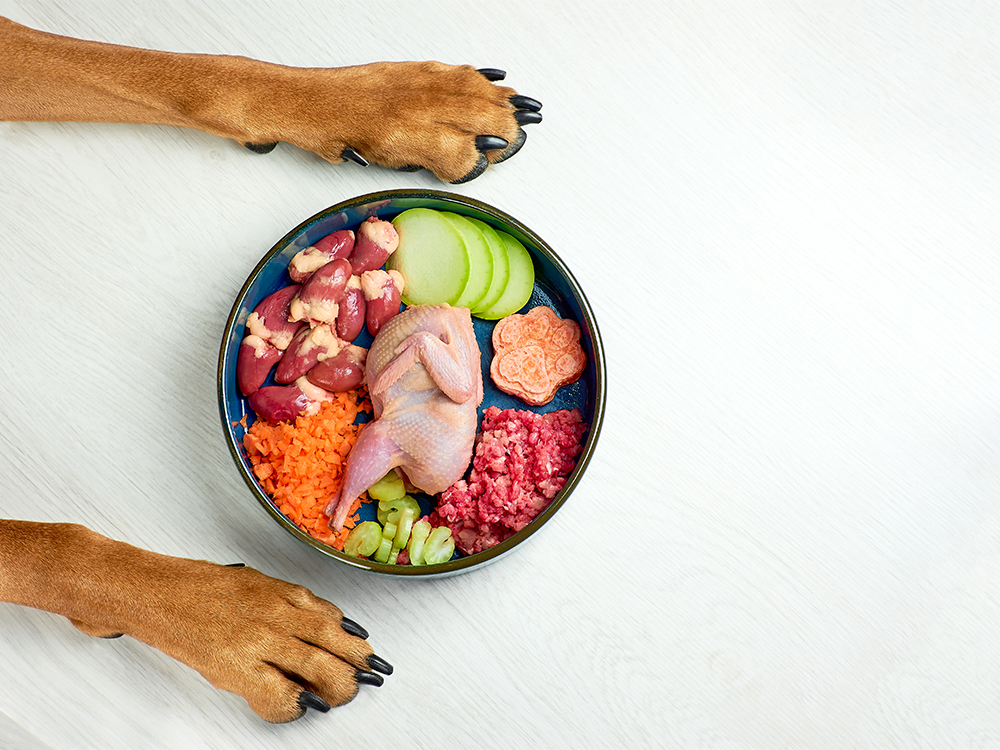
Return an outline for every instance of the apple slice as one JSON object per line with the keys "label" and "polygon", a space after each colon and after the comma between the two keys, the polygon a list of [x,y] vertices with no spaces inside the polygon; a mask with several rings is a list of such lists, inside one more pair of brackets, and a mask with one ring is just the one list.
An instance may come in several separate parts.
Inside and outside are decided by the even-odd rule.
{"label": "apple slice", "polygon": [[499,300],[491,307],[478,313],[477,317],[487,320],[496,320],[517,312],[529,301],[534,289],[535,273],[531,256],[527,249],[516,239],[505,232],[499,231],[497,233],[505,245],[509,259],[510,275],[508,282]]}
{"label": "apple slice", "polygon": [[493,274],[493,253],[481,232],[467,217],[451,212],[441,213],[461,235],[469,257],[470,273],[468,283],[460,298],[455,302],[454,306],[475,309],[490,290]]}
{"label": "apple slice", "polygon": [[435,304],[446,303],[454,305],[463,294],[470,277],[470,260],[462,237],[452,224],[437,211],[420,207],[405,210],[394,218],[392,222],[399,236],[399,245],[387,262],[387,269],[397,270],[404,279],[402,301],[407,305]]}
{"label": "apple slice", "polygon": [[489,247],[493,258],[493,278],[488,292],[472,311],[473,315],[493,307],[499,300],[508,283],[510,276],[510,264],[505,244],[493,227],[480,220],[471,217],[467,217],[481,232]]}

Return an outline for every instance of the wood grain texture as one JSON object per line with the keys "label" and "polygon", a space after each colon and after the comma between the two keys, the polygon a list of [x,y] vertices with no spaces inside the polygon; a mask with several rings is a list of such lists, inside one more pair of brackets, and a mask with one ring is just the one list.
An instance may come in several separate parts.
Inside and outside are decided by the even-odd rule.
{"label": "wood grain texture", "polygon": [[454,191],[500,206],[545,238],[573,269],[600,320],[609,366],[609,411],[596,457],[570,503],[523,550],[478,573],[438,582],[395,582],[339,570],[277,528],[246,493],[222,444],[214,383],[219,337],[233,298],[256,261],[296,223],[345,198],[392,186],[441,187],[428,177],[326,163],[285,146],[263,157],[198,132],[134,126],[1,123],[0,366],[0,514],[35,520],[68,520],[164,553],[248,564],[311,588],[370,629],[376,650],[397,666],[386,685],[329,714],[284,726],[264,726],[238,698],[216,692],[194,672],[135,642],[89,640],[53,615],[0,605],[0,747],[336,747],[374,730],[385,747],[733,748],[1000,748],[1000,488],[999,203],[1000,62],[997,13],[991,3],[639,2],[618,6],[510,1],[492,12],[451,1],[354,3],[39,2],[0,0],[0,15],[60,33],[177,51],[229,52],[302,66],[422,58],[505,68],[509,84],[546,105],[521,155]]}

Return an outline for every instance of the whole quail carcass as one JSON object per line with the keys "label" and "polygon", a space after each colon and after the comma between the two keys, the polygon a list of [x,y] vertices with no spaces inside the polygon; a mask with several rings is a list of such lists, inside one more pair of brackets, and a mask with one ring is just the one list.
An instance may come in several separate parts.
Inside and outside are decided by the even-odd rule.
{"label": "whole quail carcass", "polygon": [[413,305],[391,319],[379,332],[368,351],[366,377],[375,419],[364,427],[348,458],[342,488],[326,509],[333,530],[342,528],[356,498],[394,468],[400,467],[411,484],[428,494],[440,493],[462,477],[470,463],[477,427],[477,409],[484,398],[480,356],[469,309],[444,305]]}

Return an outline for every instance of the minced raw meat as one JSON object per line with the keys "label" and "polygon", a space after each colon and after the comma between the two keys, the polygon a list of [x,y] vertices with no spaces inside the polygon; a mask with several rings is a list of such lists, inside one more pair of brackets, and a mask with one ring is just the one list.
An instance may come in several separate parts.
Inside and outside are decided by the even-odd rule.
{"label": "minced raw meat", "polygon": [[491,406],[485,410],[480,432],[477,434],[472,465],[468,478],[460,480],[443,492],[431,519],[432,525],[449,525],[457,547],[467,555],[496,545],[523,528],[550,504],[552,499],[563,487],[576,462],[575,458],[582,449],[582,439],[588,427],[578,410],[558,410],[543,414]]}

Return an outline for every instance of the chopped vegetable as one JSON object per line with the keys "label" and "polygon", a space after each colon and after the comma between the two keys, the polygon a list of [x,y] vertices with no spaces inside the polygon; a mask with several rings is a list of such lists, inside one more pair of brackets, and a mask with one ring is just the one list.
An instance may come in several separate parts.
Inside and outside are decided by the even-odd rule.
{"label": "chopped vegetable", "polygon": [[400,514],[394,539],[393,546],[396,550],[405,548],[409,540],[413,524],[417,517],[418,513],[411,508],[406,508]]}
{"label": "chopped vegetable", "polygon": [[356,511],[360,504],[360,498],[343,531],[336,533],[332,532],[323,511],[336,494],[340,486],[347,456],[357,439],[360,426],[354,423],[358,415],[371,409],[363,389],[335,394],[314,416],[300,416],[292,422],[270,423],[258,418],[247,430],[242,441],[255,475],[280,512],[312,537],[341,550],[350,531],[356,524]]}
{"label": "chopped vegetable", "polygon": [[394,540],[397,530],[397,524],[394,522],[386,522],[383,527],[382,531],[382,535],[384,539],[388,539],[390,542]]}
{"label": "chopped vegetable", "polygon": [[423,552],[426,541],[432,528],[429,522],[425,520],[420,520],[415,523],[411,531],[410,539],[407,546],[407,550],[411,564],[415,565],[419,565],[423,564]]}
{"label": "chopped vegetable", "polygon": [[388,563],[393,550],[392,539],[382,536],[379,547],[375,553],[374,558],[377,562]]}
{"label": "chopped vegetable", "polygon": [[438,526],[431,531],[424,545],[423,552],[423,564],[432,565],[448,561],[454,553],[455,545],[450,528],[443,526]]}
{"label": "chopped vegetable", "polygon": [[[419,517],[421,513],[419,505],[415,499],[407,495],[400,497],[380,500],[377,515],[379,521],[383,526],[382,535],[384,548],[385,540],[389,540],[391,547],[390,553],[398,554],[399,551],[406,548],[414,521]],[[391,555],[394,562],[395,556]]]}
{"label": "chopped vegetable", "polygon": [[404,482],[394,469],[381,479],[369,488],[368,494],[371,499],[379,501],[387,500],[385,501],[395,500],[403,497],[406,493]]}
{"label": "chopped vegetable", "polygon": [[379,549],[382,539],[382,529],[375,521],[365,521],[356,526],[348,535],[344,545],[344,552],[353,556],[368,557]]}
{"label": "chopped vegetable", "polygon": [[397,524],[401,513],[406,509],[411,509],[415,514],[415,518],[421,515],[418,502],[412,497],[407,495],[398,498],[379,500],[377,516],[379,523],[384,525],[387,523]]}
{"label": "chopped vegetable", "polygon": [[380,500],[378,508],[378,522],[368,521],[360,523],[348,536],[343,550],[348,554],[365,557],[371,556],[375,561],[388,564],[407,562],[413,565],[434,564],[450,560],[456,547],[450,529],[446,527],[433,528],[426,519],[417,520],[421,512],[418,502],[412,496],[405,496],[390,500]]}

